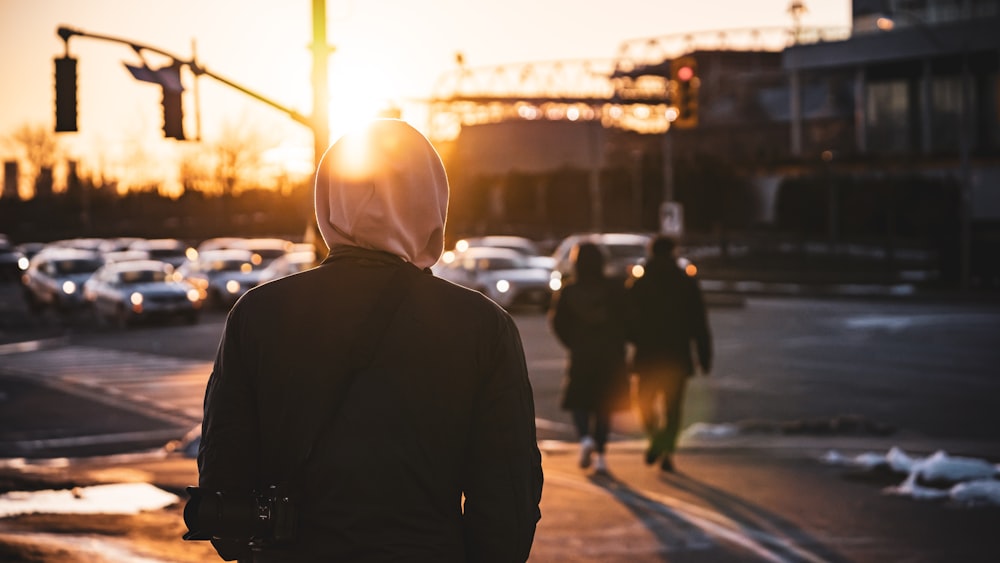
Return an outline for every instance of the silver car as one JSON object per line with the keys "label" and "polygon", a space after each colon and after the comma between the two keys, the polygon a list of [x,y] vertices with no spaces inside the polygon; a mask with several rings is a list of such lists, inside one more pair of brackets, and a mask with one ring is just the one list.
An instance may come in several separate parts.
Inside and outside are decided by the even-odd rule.
{"label": "silver car", "polygon": [[507,248],[487,247],[470,247],[450,263],[440,262],[431,268],[437,276],[455,283],[481,292],[503,307],[508,308],[519,305],[528,305],[547,309],[553,293],[559,287],[550,277],[550,269],[535,266],[521,253]]}
{"label": "silver car", "polygon": [[228,309],[247,291],[260,283],[263,270],[261,257],[250,250],[230,248],[228,249],[207,250],[198,254],[196,259],[187,261],[177,269],[177,276],[193,285],[200,293],[202,299],[206,300],[210,306],[220,309]]}
{"label": "silver car", "polygon": [[202,303],[198,290],[188,283],[174,277],[174,268],[168,263],[157,260],[127,260],[109,263],[99,269],[83,284],[83,295],[98,322],[110,321],[123,328],[137,321],[143,320],[179,318],[192,324],[198,321]]}
{"label": "silver car", "polygon": [[598,246],[605,258],[605,275],[610,278],[622,281],[634,276],[640,267],[645,263],[648,247],[652,239],[651,235],[639,233],[582,233],[568,236],[559,243],[552,256],[555,262],[553,278],[567,279],[573,276],[574,248],[584,242],[592,243]]}
{"label": "silver car", "polygon": [[80,310],[86,304],[82,294],[82,286],[91,275],[105,263],[102,257],[95,251],[61,247],[47,247],[35,255],[29,262],[28,268],[22,276],[22,281],[25,298],[30,309],[35,312],[39,312],[47,308],[51,308],[65,314]]}

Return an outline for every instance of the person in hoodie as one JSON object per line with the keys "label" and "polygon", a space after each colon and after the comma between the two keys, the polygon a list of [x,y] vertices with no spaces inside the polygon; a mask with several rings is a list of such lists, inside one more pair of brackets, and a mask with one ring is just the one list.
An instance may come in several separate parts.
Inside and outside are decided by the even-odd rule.
{"label": "person in hoodie", "polygon": [[712,360],[712,342],[704,300],[697,282],[678,266],[675,255],[676,243],[671,237],[661,235],[650,241],[649,258],[642,277],[630,281],[627,293],[629,305],[628,326],[629,339],[634,345],[633,369],[638,377],[637,393],[640,418],[650,441],[644,456],[647,465],[659,463],[661,471],[672,472],[675,468],[672,457],[675,451],[681,422],[681,413],[687,381],[699,364],[703,375],[710,373]]}
{"label": "person in hoodie", "polygon": [[[484,296],[433,276],[429,268],[441,255],[449,193],[446,172],[437,153],[425,137],[400,119],[376,119],[365,129],[346,134],[328,149],[320,162],[315,189],[316,220],[330,253],[318,267],[264,284],[246,293],[230,311],[205,396],[203,428],[198,456],[199,484],[203,489],[244,495],[277,483],[289,483],[298,519],[293,542],[248,548],[245,542],[217,538],[212,541],[222,559],[248,561],[414,561],[442,562],[525,561],[529,556],[538,519],[543,477],[535,430],[533,398],[519,333],[510,315]],[[393,289],[385,289],[399,269],[410,269],[404,295],[376,342],[369,344],[374,353],[345,390],[341,384],[350,371],[354,336]]]}
{"label": "person in hoodie", "polygon": [[585,470],[593,464],[596,473],[608,472],[605,453],[613,411],[628,409],[630,385],[626,368],[625,297],[623,285],[604,276],[604,257],[598,246],[592,243],[583,243],[574,248],[571,255],[575,276],[555,297],[549,313],[550,324],[558,339],[569,350],[569,369],[563,389],[561,407],[570,412],[580,443],[579,466]]}

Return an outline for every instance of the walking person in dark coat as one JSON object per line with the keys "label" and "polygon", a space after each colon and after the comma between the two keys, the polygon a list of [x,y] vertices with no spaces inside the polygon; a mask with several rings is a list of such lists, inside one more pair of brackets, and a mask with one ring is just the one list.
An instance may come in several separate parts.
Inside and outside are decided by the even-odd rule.
{"label": "walking person in dark coat", "polygon": [[[244,295],[230,312],[206,393],[203,432],[198,459],[201,488],[238,495],[290,480],[299,520],[292,543],[248,550],[246,541],[212,540],[221,557],[249,561],[333,561],[506,562],[527,560],[539,515],[542,473],[535,428],[533,398],[518,330],[509,314],[480,294],[432,276],[428,269],[441,255],[448,196],[447,176],[436,151],[420,133],[400,120],[383,119],[339,139],[322,158],[328,180],[315,186],[316,219],[330,253],[321,266],[258,286]],[[363,332],[398,272],[408,279],[401,299],[374,345],[374,352],[345,389],[340,385],[351,371],[356,333]]]}
{"label": "walking person in dark coat", "polygon": [[611,424],[612,413],[616,410],[628,408],[629,384],[626,361],[625,318],[625,294],[623,285],[603,276],[604,258],[599,248],[591,243],[584,243],[576,247],[574,260],[575,278],[557,294],[550,312],[550,323],[558,339],[569,351],[569,369],[562,396],[562,408],[570,411],[580,442],[580,467],[589,468],[596,452],[595,471],[607,472],[605,450]]}
{"label": "walking person in dark coat", "polygon": [[[652,240],[649,259],[642,277],[633,280],[628,289],[629,313],[629,338],[634,345],[633,370],[638,376],[638,404],[641,420],[649,438],[649,446],[645,454],[645,462],[651,466],[659,460],[662,471],[674,471],[672,456],[675,450],[681,422],[681,412],[687,380],[695,371],[696,363],[707,376],[711,368],[712,356],[711,336],[703,297],[696,280],[689,276],[677,265],[674,240],[664,235]],[[692,344],[696,350],[696,357],[692,353]],[[661,401],[658,409],[657,398]]]}

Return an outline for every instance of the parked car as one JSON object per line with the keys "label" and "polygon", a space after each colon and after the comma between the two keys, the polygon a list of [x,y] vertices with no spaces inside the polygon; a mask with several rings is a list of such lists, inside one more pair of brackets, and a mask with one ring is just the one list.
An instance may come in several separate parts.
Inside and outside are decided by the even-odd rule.
{"label": "parked car", "polygon": [[458,240],[455,244],[454,249],[445,254],[444,258],[447,263],[458,257],[469,248],[480,247],[505,248],[519,252],[523,255],[535,266],[552,270],[555,262],[550,257],[542,254],[537,244],[532,240],[526,237],[511,235],[486,235],[488,236],[469,237]]}
{"label": "parked car", "polygon": [[173,238],[159,238],[157,239],[141,239],[135,241],[128,245],[128,250],[134,250],[145,251],[151,259],[160,260],[167,262],[176,268],[180,266],[191,257],[196,256],[196,250],[181,240]]}
{"label": "parked car", "polygon": [[30,260],[33,256],[42,250],[47,246],[46,243],[35,241],[23,242],[16,245],[16,249],[21,252],[24,256]]}
{"label": "parked car", "polygon": [[440,262],[431,268],[437,276],[463,286],[482,292],[503,307],[508,308],[518,305],[532,305],[546,310],[554,290],[558,288],[551,278],[549,269],[533,266],[526,257],[519,252],[506,248],[470,247],[451,263]]}
{"label": "parked car", "polygon": [[105,263],[119,262],[135,260],[147,260],[151,259],[147,251],[137,250],[116,250],[114,251],[104,252],[103,256]]}
{"label": "parked car", "polygon": [[200,252],[195,259],[187,261],[178,268],[175,277],[186,281],[197,289],[201,298],[214,308],[229,309],[243,293],[259,284],[263,268],[259,265],[261,261],[260,256],[246,249],[219,249]]}
{"label": "parked car", "polygon": [[290,275],[314,267],[317,263],[315,250],[310,247],[308,250],[299,250],[287,253],[275,259],[261,271],[259,284]]}
{"label": "parked car", "polygon": [[106,244],[106,239],[93,237],[76,237],[78,238],[62,239],[50,242],[45,247],[52,248],[56,247],[63,248],[68,248],[92,251],[95,252],[102,252],[103,248]]}
{"label": "parked car", "polygon": [[196,248],[197,252],[201,253],[210,250],[214,250],[232,248],[233,243],[244,239],[244,237],[226,236],[222,237],[214,237],[201,241]]}
{"label": "parked car", "polygon": [[174,277],[174,268],[167,262],[156,260],[128,260],[108,263],[97,270],[83,285],[84,298],[99,322],[110,321],[123,328],[137,321],[144,320],[179,318],[191,324],[197,323],[202,305],[202,300],[197,289],[188,283]]}
{"label": "parked car", "polygon": [[[584,241],[596,244],[605,256],[605,276],[624,282],[629,279],[643,277],[648,250],[654,235],[639,233],[586,233],[568,236],[560,242],[553,254],[555,265],[552,276],[563,281],[573,275],[573,249]],[[687,257],[677,257],[677,263],[689,276],[694,277],[698,269]]]}
{"label": "parked car", "polygon": [[260,266],[266,266],[279,257],[291,251],[294,245],[291,241],[279,238],[268,238],[248,238],[232,242],[228,247],[236,249],[245,249],[250,251],[259,256],[255,265]]}
{"label": "parked car", "polygon": [[13,245],[5,238],[0,238],[0,282],[19,281],[29,265],[29,259],[18,248]]}
{"label": "parked car", "polygon": [[95,251],[61,247],[48,247],[35,255],[30,261],[28,268],[22,276],[24,295],[30,309],[36,312],[48,307],[67,313],[80,309],[85,303],[82,294],[82,285],[104,262],[100,254]]}
{"label": "parked car", "polygon": [[553,277],[561,279],[567,279],[573,276],[574,247],[584,242],[595,243],[601,250],[605,259],[605,275],[623,282],[633,275],[633,270],[645,263],[648,247],[653,235],[638,233],[583,233],[568,236],[562,240],[553,253],[552,257],[555,263]]}

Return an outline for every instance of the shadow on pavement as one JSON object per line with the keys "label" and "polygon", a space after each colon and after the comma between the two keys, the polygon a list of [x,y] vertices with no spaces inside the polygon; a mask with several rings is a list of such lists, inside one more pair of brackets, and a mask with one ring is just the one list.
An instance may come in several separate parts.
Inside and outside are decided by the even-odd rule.
{"label": "shadow on pavement", "polygon": [[671,487],[680,491],[688,492],[704,502],[707,509],[722,516],[738,527],[742,534],[752,538],[765,545],[769,551],[783,560],[800,561],[823,561],[827,563],[850,563],[848,559],[823,544],[817,539],[793,523],[770,511],[728,492],[718,489],[677,471],[677,473],[661,473],[660,480]]}

